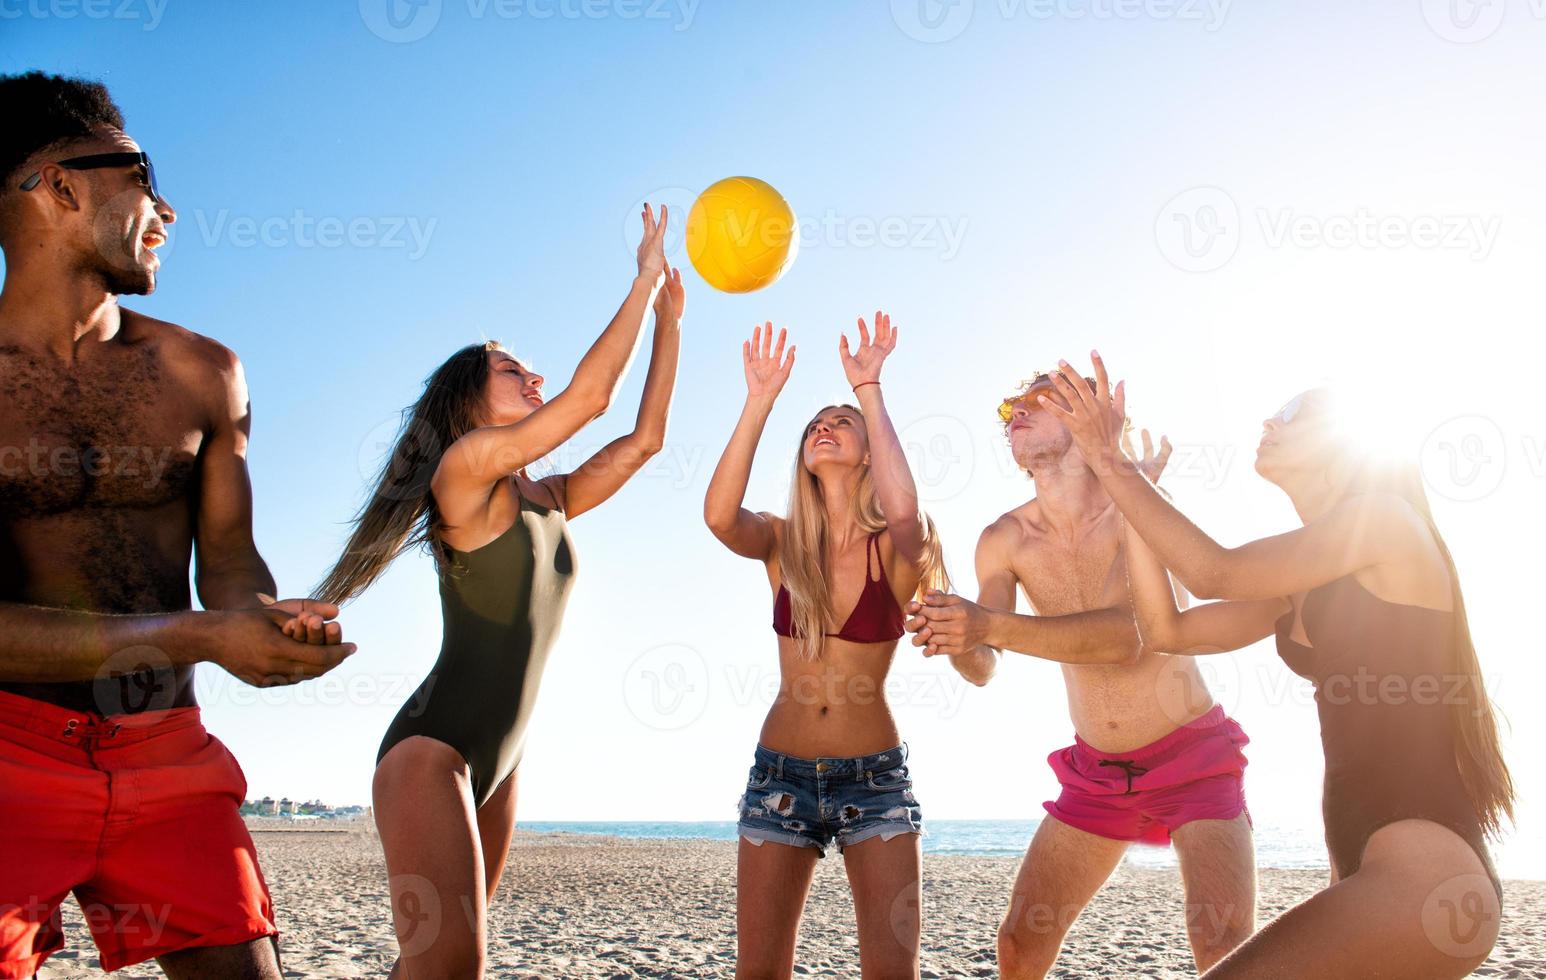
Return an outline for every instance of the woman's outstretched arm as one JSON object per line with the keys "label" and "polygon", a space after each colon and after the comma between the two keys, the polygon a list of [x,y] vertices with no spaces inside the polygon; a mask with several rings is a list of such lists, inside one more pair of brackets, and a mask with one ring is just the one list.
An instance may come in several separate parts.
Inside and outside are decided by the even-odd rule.
{"label": "woman's outstretched arm", "polygon": [[769,414],[793,367],[795,352],[793,344],[785,351],[787,331],[781,329],[774,348],[771,321],[756,329],[750,341],[743,342],[743,367],[748,389],[747,398],[728,444],[711,478],[704,504],[704,520],[716,538],[738,555],[765,561],[772,557],[776,536],[775,517],[766,513],[753,513],[744,508],[743,502],[756,449]]}
{"label": "woman's outstretched arm", "polygon": [[684,294],[679,269],[668,269],[662,288],[658,291],[654,305],[656,319],[651,357],[634,429],[605,446],[574,471],[545,479],[563,505],[567,518],[572,518],[603,503],[618,491],[651,458],[663,448],[678,365],[680,342],[680,322],[684,305]]}
{"label": "woman's outstretched arm", "polygon": [[572,381],[562,392],[520,421],[505,425],[483,426],[465,435],[445,451],[431,483],[437,500],[469,497],[486,491],[501,479],[549,453],[609,408],[638,347],[643,321],[663,279],[666,266],[662,245],[668,212],[663,207],[658,224],[647,204],[643,214],[644,233],[638,252],[638,273],[617,313],[578,364]]}
{"label": "woman's outstretched arm", "polygon": [[893,424],[886,409],[879,381],[882,365],[896,346],[897,332],[892,328],[888,314],[876,311],[873,341],[863,317],[858,320],[859,348],[851,352],[846,333],[840,339],[840,355],[849,384],[853,388],[864,417],[870,452],[870,467],[880,505],[886,517],[888,535],[898,558],[917,568],[923,563],[926,546],[926,529],[919,511],[915,482]]}
{"label": "woman's outstretched arm", "polygon": [[1158,558],[1130,524],[1124,528],[1128,580],[1140,642],[1143,649],[1164,653],[1191,655],[1219,653],[1241,649],[1273,633],[1276,621],[1291,608],[1286,598],[1206,603],[1183,610],[1178,608],[1170,576]]}
{"label": "woman's outstretched arm", "polygon": [[1373,565],[1404,560],[1417,554],[1429,538],[1421,516],[1393,495],[1371,494],[1349,497],[1301,528],[1230,549],[1218,544],[1165,499],[1122,451],[1119,443],[1125,409],[1125,384],[1118,384],[1113,394],[1103,362],[1095,355],[1096,390],[1092,392],[1065,361],[1050,377],[1066,408],[1044,395],[1041,402],[1065,422],[1085,460],[1132,527],[1193,596],[1208,599],[1268,600],[1307,591]]}

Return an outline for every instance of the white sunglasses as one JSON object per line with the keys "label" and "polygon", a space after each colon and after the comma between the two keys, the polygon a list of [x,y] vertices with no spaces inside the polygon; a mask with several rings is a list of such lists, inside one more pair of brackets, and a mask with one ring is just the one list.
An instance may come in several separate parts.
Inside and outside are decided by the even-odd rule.
{"label": "white sunglasses", "polygon": [[1283,406],[1279,410],[1274,416],[1274,419],[1286,425],[1292,422],[1302,408],[1304,400],[1304,394],[1296,396]]}

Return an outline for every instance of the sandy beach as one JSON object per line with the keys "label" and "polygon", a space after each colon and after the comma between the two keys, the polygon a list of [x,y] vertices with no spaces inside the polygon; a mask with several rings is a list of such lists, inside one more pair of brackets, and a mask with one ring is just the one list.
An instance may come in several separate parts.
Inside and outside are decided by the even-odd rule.
{"label": "sandy beach", "polygon": [[[728,842],[644,841],[577,835],[520,833],[512,850],[510,866],[490,915],[489,976],[504,978],[727,978],[733,976],[735,847]],[[385,977],[397,949],[388,921],[386,878],[377,839],[361,825],[337,831],[255,830],[254,835],[279,914],[285,976],[303,978]],[[1182,978],[1194,976],[1185,936],[1178,874],[1121,867],[1073,927],[1054,977]],[[923,974],[925,978],[994,977],[994,934],[1019,860],[1009,858],[925,856]],[[858,959],[845,877],[835,854],[820,864],[802,929],[797,976],[857,977]],[[1546,882],[1509,881],[1501,941],[1477,977],[1546,978]],[[77,906],[66,902],[67,947],[39,975],[48,980],[101,976]],[[1260,921],[1264,922],[1322,886],[1321,872],[1264,870],[1260,876]],[[120,977],[160,977],[151,963],[119,972]]]}

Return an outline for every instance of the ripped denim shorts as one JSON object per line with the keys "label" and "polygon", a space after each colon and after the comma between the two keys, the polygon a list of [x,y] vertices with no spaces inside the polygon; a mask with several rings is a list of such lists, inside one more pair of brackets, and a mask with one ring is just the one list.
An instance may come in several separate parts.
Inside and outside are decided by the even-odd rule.
{"label": "ripped denim shorts", "polygon": [[840,850],[879,835],[885,841],[905,833],[923,834],[922,818],[906,765],[907,749],[905,745],[864,757],[807,759],[774,752],[758,744],[745,792],[739,804],[738,834],[753,844],[768,842],[816,848],[822,857],[834,838]]}

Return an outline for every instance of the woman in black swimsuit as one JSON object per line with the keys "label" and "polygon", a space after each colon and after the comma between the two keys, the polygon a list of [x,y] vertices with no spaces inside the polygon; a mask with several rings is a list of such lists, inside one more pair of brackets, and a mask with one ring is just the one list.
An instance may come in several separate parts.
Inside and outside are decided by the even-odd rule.
{"label": "woman in black swimsuit", "polygon": [[[1097,392],[1091,393],[1066,364],[1054,382],[1072,409],[1060,414],[1126,520],[1129,573],[1142,641],[1149,648],[1183,655],[1236,650],[1273,634],[1288,667],[1314,681],[1325,759],[1323,808],[1333,885],[1284,914],[1206,973],[1206,977],[1463,977],[1485,960],[1497,938],[1502,892],[1483,840],[1512,815],[1514,792],[1471,639],[1455,565],[1432,519],[1416,465],[1375,460],[1345,437],[1345,420],[1329,390],[1307,391],[1266,421],[1255,469],[1290,496],[1304,527],[1235,548],[1222,548],[1177,511],[1136,471],[1119,448],[1124,386],[1110,392],[1104,367],[1096,355]],[[1226,599],[1177,612],[1166,569],[1199,598]]]}
{"label": "woman in black swimsuit", "polygon": [[[576,565],[567,521],[607,500],[662,446],[676,370],[683,292],[679,272],[667,267],[662,248],[667,212],[657,222],[646,204],[636,278],[618,313],[578,365],[571,384],[548,403],[542,397],[543,378],[492,342],[464,347],[430,376],[338,563],[317,591],[339,604],[363,592],[403,550],[423,544],[436,556],[444,621],[443,645],[433,670],[391,724],[379,750],[373,790],[374,812],[384,848],[401,955],[392,977],[479,977],[484,967],[484,912],[497,887],[515,824],[516,772],[543,668],[557,634]],[[531,479],[526,470],[607,410],[637,349],[644,317],[652,304],[657,315],[651,362],[634,431],[609,444],[573,473]]]}

